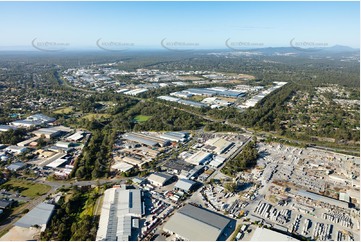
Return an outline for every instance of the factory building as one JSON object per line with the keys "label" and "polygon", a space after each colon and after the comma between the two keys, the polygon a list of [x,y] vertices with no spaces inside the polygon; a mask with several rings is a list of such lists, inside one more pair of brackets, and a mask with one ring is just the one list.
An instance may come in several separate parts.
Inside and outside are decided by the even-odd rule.
{"label": "factory building", "polygon": [[210,153],[203,151],[199,151],[184,160],[187,162],[196,165],[202,165],[204,164],[211,159],[213,155]]}
{"label": "factory building", "polygon": [[225,152],[235,144],[233,143],[221,138],[217,138],[219,137],[215,138],[214,138],[207,141],[205,143],[204,149],[210,152],[212,152],[219,155]]}
{"label": "factory building", "polygon": [[349,208],[349,203],[341,200],[339,200],[324,196],[314,193],[302,190],[299,190],[297,193],[298,196],[306,197],[313,200],[320,202],[327,203],[331,205],[343,208]]}
{"label": "factory building", "polygon": [[196,183],[196,182],[193,181],[188,179],[179,179],[175,185],[175,186],[173,187],[177,189],[188,193],[188,192],[192,191],[192,190],[194,187]]}
{"label": "factory building", "polygon": [[178,103],[185,105],[186,105],[199,108],[206,107],[208,106],[202,103],[193,101],[185,100],[179,100]]}
{"label": "factory building", "polygon": [[162,187],[162,186],[166,185],[171,182],[171,181],[174,177],[175,176],[165,173],[153,173],[147,178],[149,182],[153,185],[158,187]]}
{"label": "factory building", "polygon": [[176,236],[185,240],[196,241],[209,241],[226,240],[233,231],[235,224],[232,223],[233,220],[229,218],[211,211],[188,204],[187,204],[176,212],[164,226],[164,231],[176,234]]}
{"label": "factory building", "polygon": [[34,114],[36,115],[32,115],[23,120],[18,120],[11,123],[12,126],[29,128],[39,126],[43,124],[48,124],[53,122],[57,119],[41,114]]}
{"label": "factory building", "polygon": [[135,225],[139,223],[139,219],[144,213],[144,204],[142,201],[142,191],[138,189],[127,189],[124,187],[119,188],[112,188],[108,189],[104,192],[104,196],[99,223],[96,239],[98,241],[123,241],[136,240],[133,230],[140,227]]}
{"label": "factory building", "polygon": [[85,132],[81,131],[79,131],[75,133],[66,138],[66,140],[70,141],[77,142],[81,141],[84,137],[85,136]]}
{"label": "factory building", "polygon": [[167,140],[179,142],[183,142],[187,140],[189,136],[189,133],[185,132],[170,132],[160,135],[160,138],[162,138]]}
{"label": "factory building", "polygon": [[176,98],[168,96],[160,96],[156,98],[161,99],[166,101],[177,102],[181,99],[177,98]]}
{"label": "factory building", "polygon": [[5,148],[5,152],[6,151],[10,153],[14,153],[12,154],[18,155],[23,153],[27,151],[27,148],[22,146],[9,146]]}
{"label": "factory building", "polygon": [[0,125],[0,132],[4,132],[16,129],[16,127],[13,127],[9,125]]}
{"label": "factory building", "polygon": [[142,164],[146,163],[145,162],[139,159],[132,157],[127,156],[123,158],[123,161],[127,163],[135,166],[139,166],[139,168]]}
{"label": "factory building", "polygon": [[167,146],[170,142],[169,140],[156,137],[140,133],[127,133],[123,135],[123,139],[129,140],[149,146]]}
{"label": "factory building", "polygon": [[55,206],[51,204],[43,203],[41,203],[38,205],[29,212],[15,223],[15,226],[17,226],[25,228],[29,228],[33,226],[37,225],[41,227],[41,231],[45,231],[47,225],[54,210]]}
{"label": "factory building", "polygon": [[44,124],[46,123],[50,123],[55,121],[56,119],[45,115],[43,114],[36,114],[32,115],[28,117],[27,116],[27,120],[31,121],[40,122]]}
{"label": "factory building", "polygon": [[59,136],[61,133],[61,131],[55,129],[49,128],[42,128],[37,130],[36,130],[32,132],[35,135],[39,137],[43,136],[48,139],[49,139]]}
{"label": "factory building", "polygon": [[215,156],[213,160],[209,163],[209,165],[215,168],[218,168],[219,167],[225,162],[226,158],[221,156],[217,156],[219,155]]}
{"label": "factory building", "polygon": [[294,238],[284,234],[271,230],[264,228],[256,227],[256,229],[253,234],[252,239],[251,237],[250,241],[298,241],[298,240]]}

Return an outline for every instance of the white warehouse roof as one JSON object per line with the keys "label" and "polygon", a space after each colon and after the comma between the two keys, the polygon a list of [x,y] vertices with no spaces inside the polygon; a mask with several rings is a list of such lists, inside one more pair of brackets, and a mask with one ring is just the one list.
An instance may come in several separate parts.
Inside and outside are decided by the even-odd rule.
{"label": "white warehouse roof", "polygon": [[298,240],[294,238],[284,234],[271,230],[257,227],[250,241],[298,241]]}
{"label": "white warehouse roof", "polygon": [[142,194],[141,190],[137,189],[131,189],[127,190],[124,188],[109,188],[104,193],[104,197],[99,223],[99,227],[97,232],[96,241],[107,240],[115,241],[117,240],[122,241],[130,239],[131,231],[132,228],[131,223],[131,216],[140,217],[143,213],[143,207],[141,199]]}
{"label": "white warehouse roof", "polygon": [[186,179],[179,179],[177,183],[175,184],[175,188],[177,188],[184,191],[188,192],[193,187],[196,182]]}

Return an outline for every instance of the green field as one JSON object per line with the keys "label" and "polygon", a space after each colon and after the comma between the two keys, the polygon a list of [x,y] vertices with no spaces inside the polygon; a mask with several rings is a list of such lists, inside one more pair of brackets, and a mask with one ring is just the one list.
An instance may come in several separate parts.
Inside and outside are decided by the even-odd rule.
{"label": "green field", "polygon": [[82,117],[82,119],[94,120],[95,119],[109,118],[112,116],[109,114],[102,114],[90,113]]}
{"label": "green field", "polygon": [[65,108],[61,108],[54,111],[53,113],[58,114],[69,114],[73,112],[73,107],[63,107]]}
{"label": "green field", "polygon": [[19,193],[23,196],[29,197],[32,198],[42,195],[46,194],[51,188],[50,186],[42,184],[31,182],[14,179],[7,182],[1,185],[0,188],[3,189],[15,191],[19,191]]}
{"label": "green field", "polygon": [[139,122],[137,123],[145,122],[151,118],[153,116],[138,115],[134,118],[134,121]]}

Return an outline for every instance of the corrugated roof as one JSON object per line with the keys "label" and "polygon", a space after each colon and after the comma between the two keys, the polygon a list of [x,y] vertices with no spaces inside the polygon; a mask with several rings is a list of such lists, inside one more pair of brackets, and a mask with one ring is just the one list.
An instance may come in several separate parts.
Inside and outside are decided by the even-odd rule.
{"label": "corrugated roof", "polygon": [[37,225],[41,226],[47,224],[50,218],[55,206],[51,204],[43,203],[41,203],[38,205],[19,220],[15,223],[16,226],[28,228],[32,226]]}
{"label": "corrugated roof", "polygon": [[99,223],[99,227],[97,233],[97,240],[129,240],[129,236],[131,235],[131,216],[140,216],[143,212],[141,198],[141,190],[137,189],[132,189],[126,190],[122,188],[111,188],[106,190],[104,194],[104,198]]}
{"label": "corrugated roof", "polygon": [[268,229],[262,228],[257,227],[250,241],[298,241],[298,240],[294,238],[284,234],[273,231]]}
{"label": "corrugated roof", "polygon": [[159,183],[164,183],[173,177],[172,175],[163,173],[153,173],[155,174],[151,174],[148,178],[149,181],[151,181]]}
{"label": "corrugated roof", "polygon": [[186,179],[179,179],[177,183],[175,184],[175,188],[181,189],[181,190],[185,191],[189,191],[196,182]]}
{"label": "corrugated roof", "polygon": [[183,238],[188,240],[199,241],[214,241],[218,239],[223,231],[231,221],[231,219],[221,215],[202,208],[199,208],[189,204],[187,204],[182,208],[165,224],[164,229],[175,233]]}

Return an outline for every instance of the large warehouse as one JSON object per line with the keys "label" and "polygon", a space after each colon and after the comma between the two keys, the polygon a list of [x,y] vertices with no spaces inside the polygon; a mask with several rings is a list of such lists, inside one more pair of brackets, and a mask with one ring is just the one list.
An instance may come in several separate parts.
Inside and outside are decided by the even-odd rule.
{"label": "large warehouse", "polygon": [[203,151],[199,151],[189,157],[185,159],[185,161],[191,164],[198,165],[202,165],[208,161],[212,158],[212,154]]}
{"label": "large warehouse", "polygon": [[120,188],[110,188],[104,192],[104,197],[99,223],[99,227],[97,232],[96,241],[123,241],[134,240],[132,232],[134,228],[138,229],[135,225],[139,223],[139,218],[143,215],[144,211],[144,206],[142,202],[142,191],[137,189],[132,189],[126,190],[124,186]]}
{"label": "large warehouse", "polygon": [[265,228],[261,228],[257,227],[253,234],[252,239],[251,237],[250,241],[298,241],[298,240],[294,238],[284,234],[271,230]]}
{"label": "large warehouse", "polygon": [[234,143],[221,138],[216,137],[207,141],[206,140],[205,146],[204,148],[209,151],[217,154],[221,154],[228,150]]}
{"label": "large warehouse", "polygon": [[165,185],[169,183],[174,177],[175,176],[165,173],[153,173],[147,178],[150,183],[155,186],[160,187]]}
{"label": "large warehouse", "polygon": [[49,221],[55,207],[54,205],[45,203],[40,203],[23,217],[16,222],[15,225],[20,227],[27,228],[37,225],[41,227],[41,231],[45,230],[46,226]]}
{"label": "large warehouse", "polygon": [[178,212],[171,217],[169,221],[164,225],[164,231],[176,234],[179,237],[186,240],[195,241],[207,241],[226,240],[229,236],[234,230],[235,225],[233,220],[224,216],[202,208],[201,208],[188,204],[178,210]]}
{"label": "large warehouse", "polygon": [[165,139],[160,138],[155,136],[148,135],[140,133],[127,133],[123,135],[123,139],[129,140],[149,146],[156,146],[158,145],[163,147],[164,146],[168,145],[170,141]]}

